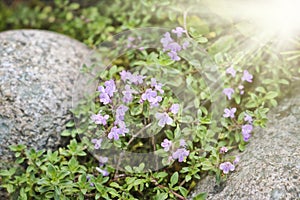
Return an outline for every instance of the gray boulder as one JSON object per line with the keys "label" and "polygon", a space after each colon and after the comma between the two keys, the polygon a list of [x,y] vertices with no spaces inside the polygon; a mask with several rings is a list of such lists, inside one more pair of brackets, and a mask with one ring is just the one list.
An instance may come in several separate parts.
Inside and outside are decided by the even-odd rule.
{"label": "gray boulder", "polygon": [[83,61],[89,55],[90,51],[86,46],[79,42],[63,35],[46,31],[32,30],[15,30],[0,33],[0,153],[1,161],[0,168],[7,165],[11,161],[12,155],[9,151],[8,146],[21,143],[36,149],[54,149],[58,147],[61,141],[60,134],[64,128],[66,123],[72,116],[69,110],[72,106],[72,96],[80,91],[75,84]]}
{"label": "gray boulder", "polygon": [[204,192],[208,193],[207,199],[220,200],[228,199],[229,200],[248,200],[257,199],[262,200],[267,199],[273,200],[300,199],[300,112],[300,95],[299,91],[292,94],[295,96],[284,99],[276,109],[272,110],[269,114],[269,122],[266,129],[257,128],[245,151],[241,155],[241,160],[238,165],[235,172],[231,173],[225,183],[221,186],[217,186],[214,177],[209,176],[199,182],[195,189],[189,198],[190,199],[200,193]]}

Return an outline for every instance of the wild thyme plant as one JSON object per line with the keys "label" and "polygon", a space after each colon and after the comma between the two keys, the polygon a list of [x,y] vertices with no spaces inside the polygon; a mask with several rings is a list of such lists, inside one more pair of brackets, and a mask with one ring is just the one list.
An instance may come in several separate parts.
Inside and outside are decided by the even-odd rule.
{"label": "wild thyme plant", "polygon": [[[185,199],[194,186],[196,181],[208,173],[214,173],[219,183],[226,179],[227,174],[234,172],[240,158],[228,156],[229,152],[235,149],[243,150],[246,143],[250,140],[254,125],[260,125],[268,109],[261,107],[247,110],[239,105],[250,95],[247,90],[248,84],[252,84],[255,78],[247,69],[243,69],[232,66],[220,69],[224,83],[221,89],[221,99],[227,103],[217,121],[210,112],[214,102],[207,91],[210,85],[205,84],[205,79],[192,67],[192,63],[181,58],[181,53],[192,46],[187,37],[188,31],[181,27],[177,27],[170,32],[163,33],[159,41],[162,50],[147,50],[146,46],[142,48],[136,45],[135,41],[144,39],[137,37],[128,37],[123,40],[131,48],[138,48],[137,55],[129,51],[128,58],[133,65],[122,66],[115,64],[100,73],[98,86],[97,90],[90,100],[85,101],[73,110],[76,120],[67,125],[77,129],[67,129],[61,135],[74,137],[66,148],[61,148],[56,152],[27,150],[21,145],[11,147],[18,159],[16,167],[1,171],[3,186],[10,193],[21,199],[88,199],[157,199]],[[182,96],[174,88],[185,89]],[[176,77],[175,82],[167,81],[171,76]],[[80,138],[76,136],[73,131],[78,131]],[[182,67],[188,72],[182,71]]]}

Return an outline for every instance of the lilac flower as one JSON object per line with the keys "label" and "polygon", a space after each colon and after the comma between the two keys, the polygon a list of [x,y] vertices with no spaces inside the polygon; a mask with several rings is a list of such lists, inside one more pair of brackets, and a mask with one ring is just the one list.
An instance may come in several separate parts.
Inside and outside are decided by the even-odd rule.
{"label": "lilac flower", "polygon": [[100,156],[99,159],[99,166],[101,167],[106,163],[108,162],[108,158],[106,157],[104,157]]}
{"label": "lilac flower", "polygon": [[151,87],[155,87],[156,84],[157,86],[157,82],[155,78],[151,78],[151,84],[150,82]]}
{"label": "lilac flower", "polygon": [[236,71],[233,67],[232,65],[231,67],[230,67],[226,70],[226,74],[231,74],[232,77],[235,77],[236,75]]}
{"label": "lilac flower", "polygon": [[124,103],[128,103],[132,101],[133,97],[132,95],[133,93],[137,93],[135,90],[131,89],[129,85],[127,85],[126,84],[125,89],[122,93],[124,95],[122,99],[122,100]]}
{"label": "lilac flower", "polygon": [[94,150],[95,148],[96,150],[100,148],[101,147],[102,139],[102,138],[98,139],[92,139],[92,141],[91,142],[95,144],[94,146]]}
{"label": "lilac flower", "polygon": [[244,89],[243,91],[244,87],[243,85],[239,85],[238,88],[240,90],[240,94],[243,95],[244,93]]}
{"label": "lilac flower", "polygon": [[242,76],[242,81],[252,82],[253,76],[254,75],[252,75],[246,70],[244,70],[243,77]]}
{"label": "lilac flower", "polygon": [[173,153],[172,156],[174,159],[178,159],[178,162],[182,162],[189,154],[189,151],[184,148],[179,148],[181,149],[177,149],[176,152]]}
{"label": "lilac flower", "polygon": [[129,109],[128,107],[122,104],[123,105],[118,106],[118,108],[116,110],[116,115],[119,116],[125,116],[125,112]]}
{"label": "lilac flower", "polygon": [[242,133],[245,134],[250,134],[252,132],[253,128],[253,126],[249,124],[245,124],[247,125],[243,125],[242,128]]}
{"label": "lilac flower", "polygon": [[176,27],[176,29],[174,29],[173,28],[172,33],[174,33],[178,36],[176,37],[181,37],[183,33],[186,33],[186,30],[181,27]]}
{"label": "lilac flower", "polygon": [[136,85],[141,84],[143,83],[143,79],[147,78],[146,77],[141,75],[131,75],[130,80],[129,81],[134,84]]}
{"label": "lilac flower", "polygon": [[121,72],[120,71],[121,80],[125,81],[124,82],[129,79],[131,79],[129,78],[133,75],[131,73],[124,70]]}
{"label": "lilac flower", "polygon": [[231,97],[234,92],[235,91],[231,88],[225,88],[223,91],[223,92],[227,97],[230,101],[232,97]]}
{"label": "lilac flower", "polygon": [[180,139],[179,145],[182,147],[186,147],[186,145],[187,145],[185,140],[184,139]]}
{"label": "lilac flower", "polygon": [[228,148],[223,146],[223,147],[220,148],[220,153],[226,153],[228,150]]}
{"label": "lilac flower", "polygon": [[162,85],[163,87],[162,83],[157,83],[156,79],[155,78],[151,78],[151,87],[153,87],[162,94],[164,93],[164,90],[162,90]]}
{"label": "lilac flower", "polygon": [[159,120],[158,124],[160,127],[164,127],[165,125],[166,124],[171,125],[173,123],[173,119],[170,117],[169,116],[166,112],[162,113],[157,113],[155,114],[155,118]]}
{"label": "lilac flower", "polygon": [[161,146],[165,149],[163,150],[167,152],[169,151],[171,146],[172,146],[172,141],[167,140],[169,139],[164,139],[162,143],[161,142]]}
{"label": "lilac flower", "polygon": [[105,105],[111,102],[111,100],[109,96],[106,92],[103,86],[99,86],[98,89],[99,93],[100,91],[99,99],[100,97],[100,102],[101,102]]}
{"label": "lilac flower", "polygon": [[141,96],[141,99],[145,101],[145,100],[149,100],[148,101],[153,98],[155,98],[157,96],[157,92],[151,89],[147,89]]}
{"label": "lilac flower", "polygon": [[104,82],[106,89],[105,87],[105,92],[110,96],[108,97],[112,97],[114,95],[112,94],[116,92],[116,86],[114,80],[110,79],[112,80],[105,81],[105,84]]}
{"label": "lilac flower", "polygon": [[171,52],[168,52],[168,56],[169,56],[171,60],[175,61],[179,61],[180,59],[180,58],[177,54],[177,53],[173,51],[169,51]]}
{"label": "lilac flower", "polygon": [[111,139],[118,140],[119,139],[119,135],[120,131],[115,125],[110,131],[108,135],[108,137],[111,141]]}
{"label": "lilac flower", "polygon": [[182,45],[182,49],[187,49],[188,45],[189,47],[189,42],[187,41],[185,41]]}
{"label": "lilac flower", "polygon": [[173,39],[171,37],[169,32],[167,32],[163,35],[165,36],[159,41],[162,43],[163,47],[165,47],[171,42],[173,42]]}
{"label": "lilac flower", "polygon": [[244,125],[242,127],[242,133],[244,141],[247,141],[245,142],[249,141],[249,140],[251,136],[251,134],[250,134],[252,131],[253,130],[253,126],[248,124]]}
{"label": "lilac flower", "polygon": [[221,163],[219,169],[220,167],[221,171],[222,169],[224,174],[228,174],[230,170],[231,171],[234,171],[235,170],[235,166],[233,165],[229,162],[223,162],[225,163]]}
{"label": "lilac flower", "polygon": [[92,115],[91,118],[93,122],[94,120],[95,124],[100,124],[105,125],[107,124],[107,120],[109,117],[109,115],[105,115],[103,116],[100,114],[96,114],[98,115]]}
{"label": "lilac flower", "polygon": [[114,125],[118,125],[120,127],[126,127],[126,125],[124,121],[122,120],[124,120],[124,116],[119,116],[117,115],[116,117],[116,121],[115,119]]}
{"label": "lilac flower", "polygon": [[245,113],[244,121],[249,122],[247,123],[252,123],[253,121],[252,117],[249,115]]}
{"label": "lilac flower", "polygon": [[237,165],[240,160],[240,157],[238,155],[233,162],[233,165]]}
{"label": "lilac flower", "polygon": [[152,108],[153,107],[157,107],[159,105],[158,103],[162,101],[162,97],[161,96],[157,96],[157,92],[151,89],[147,89],[141,96],[142,101],[143,100],[142,102],[146,100],[148,100]]}
{"label": "lilac flower", "polygon": [[246,142],[248,142],[251,136],[251,134],[243,134],[243,140]]}
{"label": "lilac flower", "polygon": [[109,172],[98,167],[96,167],[96,170],[104,176],[108,176],[109,174]]}
{"label": "lilac flower", "polygon": [[159,102],[163,101],[162,100],[162,97],[161,96],[157,96],[154,98],[152,98],[148,101],[150,102],[150,106],[151,108],[154,107],[158,107],[159,106]]}
{"label": "lilac flower", "polygon": [[170,111],[174,114],[177,114],[178,112],[180,107],[179,104],[174,104],[170,107]]}
{"label": "lilac flower", "polygon": [[229,118],[234,118],[234,113],[236,112],[236,108],[230,108],[232,109],[225,108],[224,111],[225,115],[224,113],[223,117],[227,118],[231,117]]}
{"label": "lilac flower", "polygon": [[126,128],[126,124],[124,122],[122,123],[117,124],[119,125],[118,131],[119,129],[119,135],[121,135],[125,136],[126,135],[124,134],[129,132],[129,130],[130,129]]}
{"label": "lilac flower", "polygon": [[171,52],[177,52],[181,51],[181,46],[176,42],[172,42],[170,43],[166,46],[165,46],[164,50],[167,51],[169,50]]}
{"label": "lilac flower", "polygon": [[91,182],[90,181],[90,176],[87,176],[86,178],[87,182],[90,182],[90,187],[91,186],[92,187],[94,187],[94,183]]}

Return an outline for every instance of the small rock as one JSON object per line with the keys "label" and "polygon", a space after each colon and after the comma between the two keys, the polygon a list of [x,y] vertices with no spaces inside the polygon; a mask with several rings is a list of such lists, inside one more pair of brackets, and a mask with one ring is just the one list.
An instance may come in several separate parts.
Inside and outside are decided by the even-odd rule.
{"label": "small rock", "polygon": [[72,108],[72,100],[76,92],[80,93],[80,88],[73,90],[75,81],[79,75],[81,66],[86,57],[91,52],[86,46],[70,38],[63,35],[46,31],[32,30],[15,30],[0,33],[0,153],[1,161],[0,168],[7,167],[13,156],[8,147],[10,145],[21,143],[36,149],[56,149],[61,141],[60,134],[63,129],[66,122],[72,118],[68,109]]}

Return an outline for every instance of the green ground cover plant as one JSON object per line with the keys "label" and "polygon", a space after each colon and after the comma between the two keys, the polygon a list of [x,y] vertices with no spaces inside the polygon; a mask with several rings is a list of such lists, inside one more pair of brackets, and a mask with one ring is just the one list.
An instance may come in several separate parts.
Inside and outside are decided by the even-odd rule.
{"label": "green ground cover plant", "polygon": [[[66,123],[66,130],[60,134],[69,141],[66,146],[54,151],[29,149],[21,143],[10,147],[15,154],[16,160],[14,166],[0,171],[1,187],[5,188],[13,199],[158,199],[185,199],[199,180],[208,174],[214,174],[218,184],[224,183],[228,174],[233,173],[238,166],[239,158],[229,152],[243,151],[254,133],[255,127],[265,127],[267,122],[267,114],[270,108],[277,106],[279,98],[286,94],[287,89],[298,72],[297,65],[298,51],[285,52],[281,55],[274,51],[272,44],[266,44],[262,47],[246,51],[240,41],[248,38],[233,25],[229,28],[224,25],[213,23],[215,16],[194,14],[193,9],[181,7],[183,0],[173,4],[169,1],[95,1],[90,1],[80,4],[74,1],[56,0],[52,3],[35,1],[9,5],[0,2],[0,29],[34,28],[51,30],[66,34],[79,40],[113,59],[95,78],[98,87],[96,91],[85,98],[72,111],[75,120]],[[123,37],[118,37],[118,44],[124,44],[113,52],[100,45],[104,41],[115,42],[115,34],[135,28],[151,26],[169,27],[157,32],[157,36],[153,38],[160,48],[156,49],[147,47],[148,38],[144,35],[127,34]],[[111,149],[119,149],[123,152],[151,154],[151,160],[140,161],[138,157],[129,157],[113,154]],[[124,45],[132,50],[118,56]],[[98,65],[84,67],[83,74],[93,69]],[[197,195],[196,199],[205,199],[205,193]],[[141,133],[145,133],[148,137],[139,137]],[[219,95],[214,95],[212,91],[219,91]],[[201,1],[193,1],[195,5]]]}

